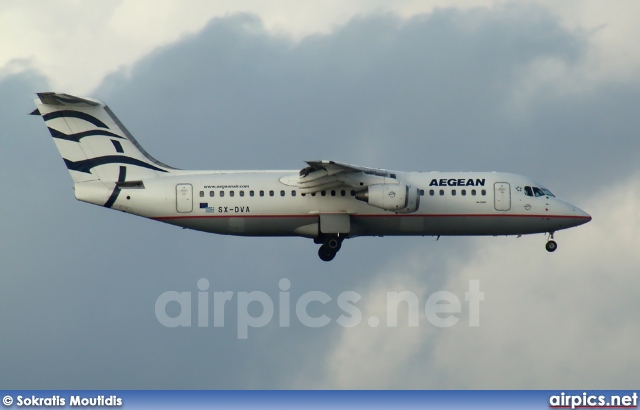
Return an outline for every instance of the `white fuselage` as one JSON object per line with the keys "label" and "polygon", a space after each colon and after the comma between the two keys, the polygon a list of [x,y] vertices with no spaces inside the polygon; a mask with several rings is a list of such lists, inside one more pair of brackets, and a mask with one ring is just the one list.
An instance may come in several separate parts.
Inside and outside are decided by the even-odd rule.
{"label": "white fuselage", "polygon": [[[144,187],[122,187],[112,208],[190,229],[220,234],[251,236],[294,236],[317,237],[319,232],[319,216],[330,214],[349,214],[350,230],[344,237],[398,235],[514,235],[551,232],[580,225],[592,220],[589,215],[577,207],[551,195],[537,196],[526,195],[524,187],[541,187],[529,178],[514,174],[490,172],[392,172],[398,182],[421,189],[419,208],[413,213],[399,213],[380,209],[355,198],[355,188],[336,188],[304,195],[298,187],[286,184],[300,171],[181,171],[165,176],[143,180]],[[77,199],[102,205],[103,198],[93,202],[90,191],[76,190]],[[367,176],[363,175],[362,187],[368,186]]]}
{"label": "white fuselage", "polygon": [[399,172],[326,160],[306,161],[304,169],[288,171],[190,171],[176,169],[157,160],[147,153],[109,108],[98,100],[53,92],[42,92],[34,101],[37,108],[31,114],[41,116],[73,180],[76,199],[190,229],[220,234],[250,236],[307,236],[322,245],[317,252],[322,261],[331,261],[340,249],[345,238],[361,236],[408,235],[517,235],[550,232],[546,248],[551,253],[558,247],[552,237],[555,231],[581,225],[592,219],[588,214],[575,206],[560,200],[540,185],[525,177],[504,173],[477,173]]}

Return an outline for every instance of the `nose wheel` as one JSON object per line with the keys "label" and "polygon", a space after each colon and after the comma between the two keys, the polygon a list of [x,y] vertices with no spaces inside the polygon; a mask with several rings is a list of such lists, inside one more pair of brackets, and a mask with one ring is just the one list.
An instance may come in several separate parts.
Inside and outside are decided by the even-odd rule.
{"label": "nose wheel", "polygon": [[552,252],[556,251],[558,246],[556,242],[552,239],[554,239],[554,233],[552,232],[550,232],[549,238],[545,246],[545,247],[548,252]]}
{"label": "nose wheel", "polygon": [[334,259],[337,253],[341,248],[343,238],[337,237],[332,236],[332,237],[325,238],[322,245],[319,249],[318,254],[321,260],[326,262],[330,261]]}

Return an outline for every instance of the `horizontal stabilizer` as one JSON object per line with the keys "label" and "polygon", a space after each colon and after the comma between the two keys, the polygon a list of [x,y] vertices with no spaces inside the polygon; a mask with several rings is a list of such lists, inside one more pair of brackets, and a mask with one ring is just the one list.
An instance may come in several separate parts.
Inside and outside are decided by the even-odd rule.
{"label": "horizontal stabilizer", "polygon": [[101,105],[99,102],[65,94],[50,92],[42,92],[37,94],[40,100],[43,104],[50,105],[64,106],[83,107],[93,107]]}

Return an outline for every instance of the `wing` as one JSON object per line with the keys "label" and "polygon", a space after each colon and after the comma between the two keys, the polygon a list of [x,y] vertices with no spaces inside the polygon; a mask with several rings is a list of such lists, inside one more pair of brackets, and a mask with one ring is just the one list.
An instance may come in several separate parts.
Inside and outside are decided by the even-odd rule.
{"label": "wing", "polygon": [[300,171],[300,176],[305,177],[316,171],[326,171],[328,176],[343,172],[362,172],[366,174],[381,176],[389,176],[389,172],[383,169],[363,167],[355,165],[342,163],[331,161],[321,160],[323,161],[305,161],[309,166]]}
{"label": "wing", "polygon": [[397,184],[394,174],[384,169],[363,167],[355,165],[323,160],[324,161],[305,161],[309,165],[301,170],[298,178],[295,184],[300,188],[303,193],[313,193],[328,189],[342,187],[362,189],[365,186],[378,183],[388,183]]}

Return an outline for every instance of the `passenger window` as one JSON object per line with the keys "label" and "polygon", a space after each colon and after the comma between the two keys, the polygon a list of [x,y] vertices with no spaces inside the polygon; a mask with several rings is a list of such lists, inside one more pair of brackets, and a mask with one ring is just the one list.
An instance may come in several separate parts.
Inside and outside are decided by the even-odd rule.
{"label": "passenger window", "polygon": [[351,196],[355,196],[356,194],[355,190],[351,190],[350,192]]}
{"label": "passenger window", "polygon": [[432,188],[429,192],[430,196],[434,196],[435,194],[435,192]]}
{"label": "passenger window", "polygon": [[331,190],[331,196],[336,196],[336,191],[335,190]]}
{"label": "passenger window", "polygon": [[439,192],[440,196],[444,196],[444,190],[440,190]]}
{"label": "passenger window", "polygon": [[283,197],[285,196],[285,191],[283,190],[280,191],[280,196]]}
{"label": "passenger window", "polygon": [[249,192],[250,197],[253,197],[254,196],[254,192],[255,191],[251,190]]}
{"label": "passenger window", "polygon": [[272,190],[269,191],[269,196],[273,197],[274,195],[274,191]]}
{"label": "passenger window", "polygon": [[451,192],[452,196],[456,196],[456,191],[454,188]]}
{"label": "passenger window", "polygon": [[524,189],[525,195],[528,196],[533,197],[533,191],[531,187],[529,186],[525,186]]}
{"label": "passenger window", "polygon": [[244,192],[242,189],[240,192],[239,190],[240,197],[244,197]]}
{"label": "passenger window", "polygon": [[200,191],[199,195],[200,197],[204,197],[204,191]]}
{"label": "passenger window", "polygon": [[261,189],[259,193],[260,197],[264,197],[264,191],[262,190]]}
{"label": "passenger window", "polygon": [[420,196],[424,196],[425,195],[425,191],[422,189],[419,190]]}
{"label": "passenger window", "polygon": [[471,195],[474,196],[476,196],[476,190],[474,189],[471,190]]}
{"label": "passenger window", "polygon": [[461,194],[462,196],[466,196],[466,190],[462,189],[464,190],[461,190]]}
{"label": "passenger window", "polygon": [[209,195],[210,197],[214,197],[214,191],[210,191]]}
{"label": "passenger window", "polygon": [[220,197],[224,197],[224,191],[220,191]]}
{"label": "passenger window", "polygon": [[230,191],[230,197],[234,197],[234,191],[232,191],[234,190]]}
{"label": "passenger window", "polygon": [[296,191],[294,190],[291,191],[291,196],[295,197],[296,195]]}
{"label": "passenger window", "polygon": [[311,195],[315,197],[316,196],[316,192],[313,192]]}
{"label": "passenger window", "polygon": [[486,196],[486,191],[484,188],[481,192],[482,197],[483,196]]}
{"label": "passenger window", "polygon": [[324,189],[322,192],[321,190],[321,195],[324,196],[326,196],[326,192]]}
{"label": "passenger window", "polygon": [[345,190],[341,190],[341,196],[344,196],[342,197],[346,196],[346,191]]}

